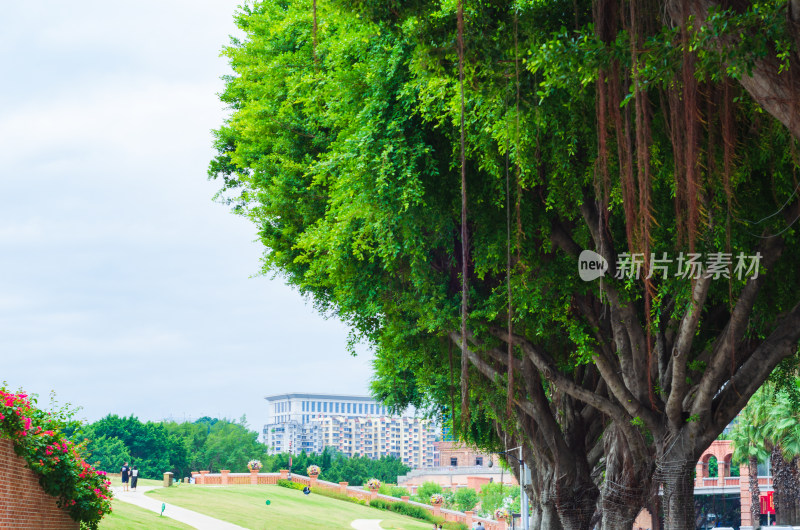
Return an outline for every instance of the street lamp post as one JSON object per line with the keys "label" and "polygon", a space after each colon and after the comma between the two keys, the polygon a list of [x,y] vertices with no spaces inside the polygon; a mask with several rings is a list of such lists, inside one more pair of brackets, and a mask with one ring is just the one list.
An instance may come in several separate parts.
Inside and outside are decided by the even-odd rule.
{"label": "street lamp post", "polygon": [[530,530],[529,526],[530,522],[529,518],[528,501],[525,489],[526,475],[526,466],[522,457],[522,445],[511,449],[507,449],[504,453],[513,458],[517,458],[510,453],[513,451],[519,450],[518,462],[520,467],[520,513],[522,521],[522,526],[523,530]]}

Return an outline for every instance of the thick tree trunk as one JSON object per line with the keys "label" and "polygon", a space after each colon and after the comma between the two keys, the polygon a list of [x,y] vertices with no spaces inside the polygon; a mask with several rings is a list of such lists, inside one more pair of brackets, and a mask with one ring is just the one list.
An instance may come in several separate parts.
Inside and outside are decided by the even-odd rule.
{"label": "thick tree trunk", "polygon": [[538,510],[541,515],[541,526],[531,528],[537,528],[559,530],[570,530],[564,528],[557,510],[555,500],[551,494],[550,488],[544,487],[539,493],[538,499],[539,501],[539,505]]}
{"label": "thick tree trunk", "polygon": [[531,523],[530,528],[544,528],[542,525],[542,509],[538,503],[534,503],[530,510]]}
{"label": "thick tree trunk", "polygon": [[651,488],[653,469],[652,459],[644,458],[640,455],[634,455],[621,430],[613,425],[604,432],[605,450],[605,477],[601,490],[602,526],[603,530],[630,530],[637,516],[648,500]]}
{"label": "thick tree trunk", "polygon": [[554,505],[551,502],[542,506],[541,517],[541,526],[537,528],[559,530],[564,530],[557,512]]}
{"label": "thick tree trunk", "polygon": [[567,487],[558,492],[557,503],[558,513],[564,530],[588,530],[591,519],[596,509],[597,497],[597,492],[596,488],[587,489],[584,485],[572,483]]}
{"label": "thick tree trunk", "polygon": [[789,463],[784,459],[779,445],[774,445],[771,456],[771,465],[773,477],[774,500],[776,515],[776,520],[779,525],[800,525],[800,506],[798,506],[798,498],[800,498],[800,482],[798,482],[797,463],[797,457]]}
{"label": "thick tree trunk", "polygon": [[681,464],[676,464],[674,468],[666,471],[663,476],[663,498],[665,517],[665,530],[695,530],[695,511],[693,475],[694,463],[687,457]]}
{"label": "thick tree trunk", "polygon": [[749,487],[751,498],[751,505],[750,509],[751,513],[752,526],[754,530],[758,530],[761,528],[760,517],[760,489],[758,483],[758,462],[756,456],[751,456],[748,461],[749,481]]}
{"label": "thick tree trunk", "polygon": [[661,511],[661,496],[656,492],[651,498],[650,502],[648,503],[647,508],[651,515],[652,523],[651,530],[662,530],[660,515]]}

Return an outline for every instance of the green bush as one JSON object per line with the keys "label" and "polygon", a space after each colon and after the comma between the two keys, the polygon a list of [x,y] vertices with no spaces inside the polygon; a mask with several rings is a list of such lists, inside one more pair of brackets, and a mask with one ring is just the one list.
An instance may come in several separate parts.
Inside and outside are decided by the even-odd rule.
{"label": "green bush", "polygon": [[443,494],[442,486],[435,482],[429,481],[430,482],[425,482],[417,488],[416,498],[421,502],[426,504],[429,502],[431,495],[436,494]]}
{"label": "green bush", "polygon": [[380,487],[378,491],[381,494],[394,497],[410,496],[409,492],[406,488],[400,487],[396,485],[383,483]]}
{"label": "green bush", "polygon": [[384,510],[391,510],[391,502],[378,498],[371,500],[369,504],[371,507]]}
{"label": "green bush", "polygon": [[[336,499],[366,506],[367,502],[361,499],[353,498],[341,493],[324,488],[319,487],[310,489],[312,493]],[[276,482],[278,486],[301,491],[304,489],[305,485],[301,483],[297,483],[286,479],[280,479]]]}
{"label": "green bush", "polygon": [[415,518],[433,522],[434,517],[431,512],[424,508],[401,502],[399,503],[393,503],[390,509],[397,513]]}
{"label": "green bush", "polygon": [[472,488],[459,488],[454,495],[454,505],[459,512],[471,511],[479,501],[478,494]]}
{"label": "green bush", "polygon": [[376,508],[394,512],[403,515],[429,522],[438,522],[431,512],[424,508],[406,503],[402,502],[394,502],[388,501],[378,498],[377,498],[370,501],[370,506]]}
{"label": "green bush", "polygon": [[302,490],[304,489],[305,485],[300,483],[296,483],[292,481],[284,479],[280,479],[277,481],[277,485],[283,487],[291,489]]}
{"label": "green bush", "polygon": [[333,490],[322,488],[312,488],[312,493],[314,493],[331,498],[357,504],[364,506],[366,506],[369,504],[364,500],[359,498],[351,497],[347,495]]}

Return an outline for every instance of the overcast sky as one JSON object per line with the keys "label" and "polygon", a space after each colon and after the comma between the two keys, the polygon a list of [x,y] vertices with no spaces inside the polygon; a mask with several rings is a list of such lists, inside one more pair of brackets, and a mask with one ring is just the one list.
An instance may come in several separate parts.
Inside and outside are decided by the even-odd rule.
{"label": "overcast sky", "polygon": [[347,327],[337,321],[324,319],[281,281],[257,276],[262,250],[256,240],[255,226],[211,200],[218,186],[206,180],[206,166],[213,155],[211,129],[218,127],[226,112],[216,95],[223,88],[219,77],[230,70],[218,52],[236,30],[232,20],[238,1],[24,1],[5,4],[0,24],[0,223],[0,380],[43,396],[54,390],[59,401],[83,406],[82,416],[92,421],[111,412],[153,420],[203,416],[246,417],[255,429],[266,420],[265,394],[292,391],[368,394],[371,355],[365,350],[355,359],[346,352]]}

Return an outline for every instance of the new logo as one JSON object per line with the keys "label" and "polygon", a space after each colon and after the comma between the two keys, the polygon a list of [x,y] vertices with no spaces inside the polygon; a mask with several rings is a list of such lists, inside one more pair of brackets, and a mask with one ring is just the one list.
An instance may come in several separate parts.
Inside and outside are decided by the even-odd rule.
{"label": "new logo", "polygon": [[588,250],[583,250],[579,256],[578,263],[578,270],[580,278],[584,281],[592,281],[602,276],[608,271],[609,267],[608,263],[602,256],[595,252]]}

